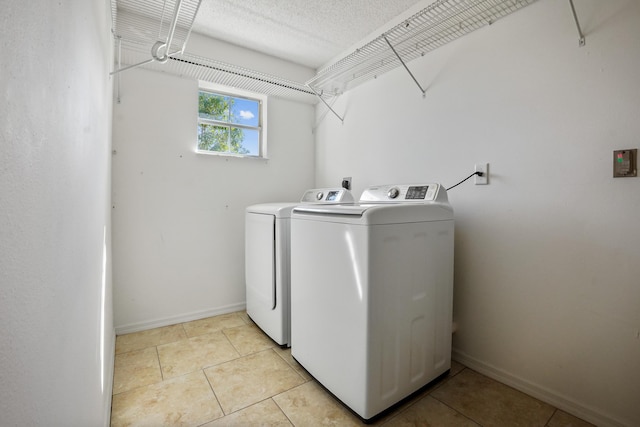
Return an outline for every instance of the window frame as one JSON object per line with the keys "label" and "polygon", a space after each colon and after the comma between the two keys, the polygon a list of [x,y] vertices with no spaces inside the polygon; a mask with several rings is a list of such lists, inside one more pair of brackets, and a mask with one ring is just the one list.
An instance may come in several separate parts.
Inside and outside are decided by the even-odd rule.
{"label": "window frame", "polygon": [[[198,108],[196,112],[196,122],[197,120],[195,143],[195,150],[197,154],[254,159],[268,159],[267,154],[267,95],[239,89],[204,81],[199,81],[198,88],[196,106],[199,102],[200,92],[205,92],[228,97],[237,98],[258,102],[258,127],[211,119],[202,119]],[[242,129],[258,130],[258,155],[206,150],[199,149],[199,140],[197,132],[198,127],[201,123],[224,126],[230,129],[234,127]]]}

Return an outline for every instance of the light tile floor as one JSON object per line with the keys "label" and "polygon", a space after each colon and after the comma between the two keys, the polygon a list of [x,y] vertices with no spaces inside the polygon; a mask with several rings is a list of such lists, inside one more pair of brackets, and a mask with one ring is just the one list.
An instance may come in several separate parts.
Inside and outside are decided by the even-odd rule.
{"label": "light tile floor", "polygon": [[[239,426],[360,426],[362,422],[329,394],[291,357],[290,349],[280,348],[257,327],[243,311],[117,337],[111,426],[202,426],[206,427]],[[376,421],[373,426],[501,426],[584,427],[592,425],[454,362],[449,376]]]}

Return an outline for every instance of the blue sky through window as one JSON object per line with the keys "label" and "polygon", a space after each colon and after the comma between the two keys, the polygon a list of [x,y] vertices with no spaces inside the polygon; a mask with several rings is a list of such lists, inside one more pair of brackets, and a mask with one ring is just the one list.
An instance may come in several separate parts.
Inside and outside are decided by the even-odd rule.
{"label": "blue sky through window", "polygon": [[[232,115],[236,123],[250,126],[259,127],[259,101],[240,98],[235,98]],[[256,130],[243,129],[244,138],[242,144],[245,149],[249,150],[249,155],[259,155],[259,132]]]}
{"label": "blue sky through window", "polygon": [[256,156],[259,155],[259,131],[254,130],[243,129],[244,138],[242,146],[248,150],[250,150],[248,154]]}
{"label": "blue sky through window", "polygon": [[241,124],[258,127],[259,125],[259,102],[257,101],[239,98],[235,98],[232,115],[235,119],[236,123]]}

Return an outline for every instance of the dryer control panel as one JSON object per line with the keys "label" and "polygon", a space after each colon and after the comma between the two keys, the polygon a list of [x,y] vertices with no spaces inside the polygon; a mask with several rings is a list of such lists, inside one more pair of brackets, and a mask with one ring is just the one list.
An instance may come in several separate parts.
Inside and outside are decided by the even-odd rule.
{"label": "dryer control panel", "polygon": [[306,203],[326,203],[330,204],[345,203],[354,203],[354,198],[351,191],[347,190],[344,188],[321,188],[308,190],[302,195],[301,202]]}
{"label": "dryer control panel", "polygon": [[377,202],[375,203],[387,202],[423,203],[437,201],[447,201],[446,190],[436,183],[429,183],[427,184],[402,184],[380,185],[370,187],[363,192],[360,198],[360,203]]}

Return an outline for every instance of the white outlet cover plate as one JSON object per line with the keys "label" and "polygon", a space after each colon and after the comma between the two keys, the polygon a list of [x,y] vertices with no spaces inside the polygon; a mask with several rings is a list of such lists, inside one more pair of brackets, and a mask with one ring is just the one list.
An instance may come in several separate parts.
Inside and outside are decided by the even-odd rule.
{"label": "white outlet cover plate", "polygon": [[483,176],[481,176],[475,175],[475,182],[474,180],[475,185],[486,185],[488,184],[489,172],[489,164],[487,163],[477,163],[474,170],[477,172],[483,172]]}

